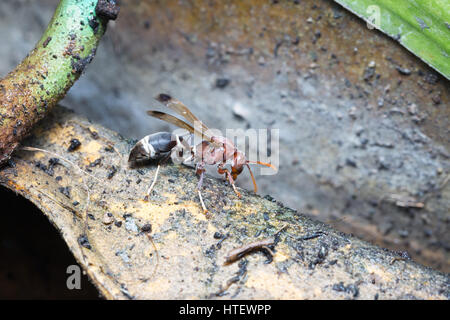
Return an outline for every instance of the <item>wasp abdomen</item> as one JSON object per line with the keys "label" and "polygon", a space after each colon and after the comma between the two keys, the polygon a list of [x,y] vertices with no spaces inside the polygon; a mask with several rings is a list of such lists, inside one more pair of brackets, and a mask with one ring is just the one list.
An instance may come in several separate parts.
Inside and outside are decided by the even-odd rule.
{"label": "wasp abdomen", "polygon": [[[171,151],[177,144],[176,136],[168,132],[159,132],[147,136],[140,140],[136,144],[131,151],[129,157],[128,162],[132,165],[139,164],[144,162],[148,162],[154,160],[159,160],[167,156]],[[183,137],[178,137],[181,142]]]}

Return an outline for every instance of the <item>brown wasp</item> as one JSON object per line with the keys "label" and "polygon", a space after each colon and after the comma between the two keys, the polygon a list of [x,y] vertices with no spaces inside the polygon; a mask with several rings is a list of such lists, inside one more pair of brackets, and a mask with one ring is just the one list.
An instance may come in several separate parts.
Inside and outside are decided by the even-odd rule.
{"label": "brown wasp", "polygon": [[[166,132],[160,132],[146,136],[135,144],[130,153],[128,162],[132,165],[150,161],[158,161],[158,167],[152,184],[148,190],[146,200],[156,182],[160,164],[166,160],[171,156],[171,152],[181,147],[188,148],[190,155],[184,162],[192,161],[196,167],[196,174],[199,175],[199,181],[197,187],[198,193],[202,207],[205,213],[208,212],[202,198],[200,190],[201,190],[206,165],[218,165],[218,174],[224,174],[226,179],[228,180],[237,196],[242,197],[234,184],[237,177],[243,170],[245,165],[248,168],[253,182],[255,192],[257,192],[257,186],[249,164],[259,164],[276,169],[273,165],[258,161],[248,161],[242,151],[237,149],[231,140],[222,136],[211,135],[209,128],[198,119],[184,104],[177,100],[166,94],[159,94],[155,99],[184,118],[189,124],[169,114],[163,112],[151,110],[146,112],[148,115],[162,120],[187,130],[191,135],[196,134],[203,140],[197,145],[190,146],[182,136],[176,135]],[[231,164],[231,173],[224,165]]]}

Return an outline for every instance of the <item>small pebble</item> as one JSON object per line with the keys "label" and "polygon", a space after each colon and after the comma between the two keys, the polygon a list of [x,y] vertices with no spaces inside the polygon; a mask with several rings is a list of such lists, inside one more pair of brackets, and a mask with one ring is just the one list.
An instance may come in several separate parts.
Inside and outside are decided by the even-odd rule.
{"label": "small pebble", "polygon": [[112,213],[109,212],[104,214],[102,222],[106,225],[108,225],[114,222],[114,218],[112,214]]}
{"label": "small pebble", "polygon": [[411,70],[407,68],[403,68],[399,66],[397,67],[396,68],[396,69],[400,74],[405,75],[407,76],[411,74]]}
{"label": "small pebble", "polygon": [[410,114],[411,115],[416,115],[418,110],[417,107],[417,105],[413,103],[414,104],[409,105],[408,107],[408,111]]}
{"label": "small pebble", "polygon": [[141,231],[144,232],[151,232],[152,228],[151,224],[148,223],[146,224],[141,227]]}
{"label": "small pebble", "polygon": [[222,89],[228,86],[230,82],[230,80],[226,78],[220,78],[216,79],[216,81],[215,86],[218,88]]}

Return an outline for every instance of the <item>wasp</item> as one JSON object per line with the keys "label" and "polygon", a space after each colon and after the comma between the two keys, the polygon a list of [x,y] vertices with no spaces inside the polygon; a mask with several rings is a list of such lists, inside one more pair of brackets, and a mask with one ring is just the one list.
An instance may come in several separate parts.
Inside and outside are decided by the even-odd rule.
{"label": "wasp", "polygon": [[[266,166],[276,170],[276,168],[271,164],[258,161],[251,161],[247,160],[243,152],[237,149],[232,141],[225,137],[210,134],[211,130],[192,113],[183,103],[167,94],[161,93],[155,99],[160,102],[168,108],[184,118],[187,122],[164,112],[152,110],[147,111],[148,115],[170,123],[188,131],[191,136],[196,135],[201,137],[201,142],[196,145],[191,145],[183,136],[177,135],[167,132],[160,132],[149,135],[141,139],[131,150],[128,161],[131,166],[147,162],[158,162],[157,170],[152,183],[147,192],[145,200],[147,200],[156,182],[160,166],[164,162],[169,158],[173,151],[188,150],[189,156],[183,163],[191,162],[195,165],[196,173],[199,177],[197,188],[199,197],[204,213],[207,214],[208,212],[202,198],[201,191],[206,165],[217,165],[218,174],[224,174],[225,178],[229,182],[239,199],[241,196],[235,185],[235,181],[246,165],[250,173],[255,191],[257,193],[257,185],[249,164],[257,164]],[[231,171],[224,166],[228,164],[231,166]]]}

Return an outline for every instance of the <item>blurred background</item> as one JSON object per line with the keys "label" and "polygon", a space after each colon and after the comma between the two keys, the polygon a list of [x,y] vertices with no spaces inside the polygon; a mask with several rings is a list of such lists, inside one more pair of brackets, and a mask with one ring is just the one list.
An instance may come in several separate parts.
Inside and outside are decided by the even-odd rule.
{"label": "blurred background", "polygon": [[[396,42],[378,31],[368,29],[365,23],[330,0],[272,1],[267,0],[227,1],[167,1],[122,0],[119,18],[110,24],[94,60],[61,104],[129,138],[139,138],[158,131],[172,131],[173,127],[145,115],[145,111],[159,104],[152,98],[161,92],[168,93],[182,101],[211,128],[267,128],[280,129],[280,165],[277,176],[256,176],[261,195],[269,194],[286,205],[345,232],[392,250],[406,251],[417,262],[445,272],[450,272],[450,183],[449,82]],[[15,67],[36,44],[51,18],[58,0],[1,0],[0,5],[0,75],[4,76]],[[31,277],[39,277],[40,271],[25,260],[8,258],[6,245],[29,235],[18,227],[13,234],[1,231],[1,259],[12,271],[25,262]],[[5,274],[0,277],[0,297],[14,296],[15,289],[32,286]],[[249,175],[239,176],[238,186],[252,190]],[[33,237],[55,236],[48,227]],[[24,210],[17,210],[11,219],[23,219]],[[58,249],[71,257],[59,238]],[[15,198],[8,192],[1,189],[2,197]]]}

